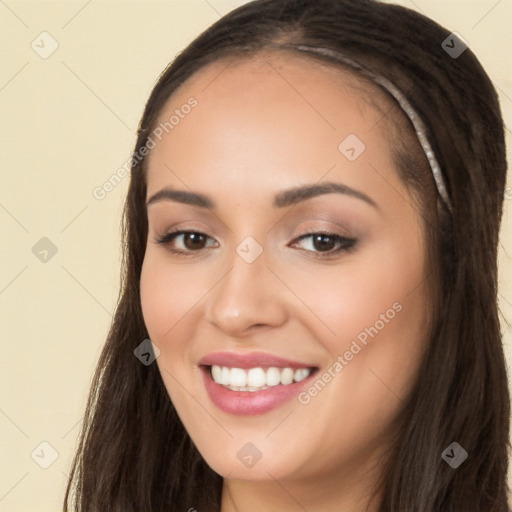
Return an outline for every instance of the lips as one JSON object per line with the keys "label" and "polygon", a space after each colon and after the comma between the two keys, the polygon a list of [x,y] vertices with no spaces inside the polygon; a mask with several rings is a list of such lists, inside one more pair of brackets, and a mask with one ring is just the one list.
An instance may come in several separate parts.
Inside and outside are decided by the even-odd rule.
{"label": "lips", "polygon": [[200,365],[211,366],[216,365],[221,366],[242,368],[246,369],[256,367],[275,367],[282,368],[289,367],[294,369],[311,367],[311,365],[279,357],[268,353],[260,352],[254,352],[246,354],[227,352],[220,352],[210,354],[202,358],[199,362]]}
{"label": "lips", "polygon": [[206,390],[213,403],[224,412],[241,415],[249,415],[262,414],[278,407],[295,396],[308,384],[311,377],[317,371],[317,367],[296,361],[282,358],[261,352],[255,352],[247,354],[240,354],[228,352],[221,352],[208,355],[199,361]]}

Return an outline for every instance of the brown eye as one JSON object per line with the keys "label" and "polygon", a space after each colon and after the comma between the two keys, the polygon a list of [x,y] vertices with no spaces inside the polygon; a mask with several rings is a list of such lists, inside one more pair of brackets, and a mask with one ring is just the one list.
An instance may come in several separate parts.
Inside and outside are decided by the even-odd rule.
{"label": "brown eye", "polygon": [[192,250],[197,250],[203,248],[207,239],[206,235],[199,233],[192,232],[188,233],[183,233],[183,244],[187,249]]}
{"label": "brown eye", "polygon": [[324,254],[328,255],[350,250],[355,245],[356,241],[355,239],[343,237],[334,233],[311,233],[300,236],[294,244],[309,252],[320,255]]}
{"label": "brown eye", "polygon": [[332,250],[336,245],[336,241],[334,237],[329,235],[322,234],[318,234],[313,236],[313,247],[317,250],[321,252],[328,251]]}
{"label": "brown eye", "polygon": [[216,241],[204,233],[192,231],[178,231],[165,234],[154,241],[167,249],[172,252],[184,254],[196,252],[216,246]]}

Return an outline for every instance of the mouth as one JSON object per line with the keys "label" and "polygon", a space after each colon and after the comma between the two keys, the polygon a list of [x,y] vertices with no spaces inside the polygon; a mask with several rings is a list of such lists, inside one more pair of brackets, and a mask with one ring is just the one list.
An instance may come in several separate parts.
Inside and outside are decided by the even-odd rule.
{"label": "mouth", "polygon": [[205,388],[213,404],[225,412],[238,415],[252,415],[261,414],[277,408],[298,394],[310,381],[319,368],[261,353],[246,354],[218,353],[203,358],[199,363],[199,367],[202,371]]}
{"label": "mouth", "polygon": [[276,386],[286,386],[300,382],[309,377],[315,368],[304,368],[294,369],[290,367],[281,368],[277,367],[256,367],[248,369],[214,365],[209,367],[211,377],[213,381],[233,391],[239,391],[258,392]]}

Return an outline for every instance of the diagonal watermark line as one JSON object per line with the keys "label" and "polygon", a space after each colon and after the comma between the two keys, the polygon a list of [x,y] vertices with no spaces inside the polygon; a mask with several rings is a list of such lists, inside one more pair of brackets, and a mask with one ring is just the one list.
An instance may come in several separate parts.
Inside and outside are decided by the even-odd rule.
{"label": "diagonal watermark line", "polygon": [[[285,211],[286,212],[267,230],[267,234],[289,214],[292,210],[298,206],[298,202]],[[313,184],[317,185],[318,184],[335,168],[336,164],[334,164],[328,171],[324,173],[316,183]]]}
{"label": "diagonal watermark line", "polygon": [[17,485],[30,473],[28,472],[27,472],[3,495],[0,499],[1,502]]}
{"label": "diagonal watermark line", "polygon": [[306,508],[285,488],[270,472],[266,471],[275,483],[280,486],[282,490],[286,492],[291,499],[297,503],[297,504],[303,511],[308,512]]}
{"label": "diagonal watermark line", "polygon": [[405,403],[388,385],[373,371],[370,367],[369,369],[374,375],[390,392],[399,400],[405,405]]}
{"label": "diagonal watermark line", "polygon": [[498,0],[496,4],[481,18],[480,19],[471,29],[472,30],[476,28],[492,11],[500,4],[502,0]]}
{"label": "diagonal watermark line", "polygon": [[266,438],[270,436],[287,418],[295,411],[293,410],[292,410],[268,433],[265,437]]}
{"label": "diagonal watermark line", "polygon": [[[192,189],[185,183],[183,179],[179,177],[173,169],[171,169],[164,161],[163,165],[189,190],[192,191]],[[232,232],[231,228],[216,214],[214,210],[208,207],[208,209],[225,227],[231,232]]]}
{"label": "diagonal watermark line", "polygon": [[0,289],[0,294],[1,294],[17,279],[28,267],[28,265],[27,265],[8,283],[1,291]]}
{"label": "diagonal watermark line", "polygon": [[512,304],[502,293],[498,292],[498,294],[508,305],[512,307]]}
{"label": "diagonal watermark line", "polygon": [[29,436],[13,421],[1,408],[0,411],[15,427],[28,439],[29,439]]}
{"label": "diagonal watermark line", "polygon": [[424,222],[431,225],[430,221],[416,205],[401,194],[379,171],[370,163],[368,165],[373,169],[375,173],[393,189],[397,195],[413,209],[422,219],[423,217]]}
{"label": "diagonal watermark line", "polygon": [[3,91],[4,88],[20,73],[21,73],[29,63],[30,62],[26,62],[8,81],[1,87],[0,88],[0,92]]}
{"label": "diagonal watermark line", "polygon": [[72,426],[61,438],[61,440],[63,440],[79,425],[83,420],[83,418],[82,418]]}
{"label": "diagonal watermark line", "polygon": [[168,368],[164,368],[164,371],[173,379],[204,411],[206,413],[232,438],[234,438],[234,437],[215,417],[196,399],[178,380],[166,369]]}
{"label": "diagonal watermark line", "polygon": [[30,28],[29,27],[18,14],[15,13],[14,10],[5,3],[4,0],[0,0],[0,3],[4,5],[26,28]]}
{"label": "diagonal watermark line", "polygon": [[69,223],[59,232],[62,233],[69,227],[69,225],[72,223],[90,206],[88,205],[86,205]]}
{"label": "diagonal watermark line", "polygon": [[507,249],[504,245],[500,239],[499,245],[501,249],[508,259],[511,259],[511,255],[508,253]]}
{"label": "diagonal watermark line", "polygon": [[11,214],[0,202],[0,207],[19,225],[26,233],[30,233],[13,214]]}
{"label": "diagonal watermark line", "polygon": [[82,12],[82,10],[93,0],[88,0],[70,19],[60,28],[63,29],[77,16]]}
{"label": "diagonal watermark line", "polygon": [[434,270],[430,270],[426,276],[422,278],[418,284],[406,294],[406,298],[407,297],[420,287],[432,274]]}
{"label": "diagonal watermark line", "polygon": [[267,61],[267,64],[286,82],[297,94],[305,102],[316,112],[318,116],[324,120],[335,132],[337,130],[309,101],[287,80],[271,63]]}
{"label": "diagonal watermark line", "polygon": [[389,109],[388,109],[384,112],[382,112],[382,109],[379,109],[379,110],[382,114],[380,118],[376,121],[368,131],[371,132],[376,126],[380,124],[383,119],[388,117],[388,114],[393,110],[398,108],[396,105],[392,104]]}
{"label": "diagonal watermark line", "polygon": [[213,78],[201,91],[202,92],[203,92],[219,77],[225,70],[231,66],[231,62],[230,62]]}
{"label": "diagonal watermark line", "polygon": [[230,490],[228,482],[229,481],[227,477],[230,475],[228,473],[225,478],[224,480],[227,493],[235,510],[235,512],[240,512],[236,504],[235,503]]}
{"label": "diagonal watermark line", "polygon": [[61,268],[79,285],[96,303],[112,318],[112,314],[94,297],[67,269],[62,265],[61,264]]}
{"label": "diagonal watermark line", "polygon": [[417,3],[412,0],[409,0],[415,7],[418,11],[425,15],[425,13]]}
{"label": "diagonal watermark line", "polygon": [[64,66],[87,88],[113,115],[129,130],[132,131],[131,129],[119,116],[87,83],[81,78],[63,61],[61,61]]}
{"label": "diagonal watermark line", "polygon": [[220,16],[218,17],[222,17],[222,14],[207,0],[202,0],[206,3]]}
{"label": "diagonal watermark line", "polygon": [[495,83],[497,82],[493,82],[494,87],[498,89],[502,95],[508,99],[508,100],[512,102],[512,98],[506,94],[506,92]]}
{"label": "diagonal watermark line", "polygon": [[231,267],[219,280],[204,293],[202,297],[195,302],[182,316],[181,318],[172,325],[164,335],[165,336],[167,336],[170,331],[175,328],[192,309],[196,307],[196,305],[204,299],[223,278],[231,271],[233,267]]}
{"label": "diagonal watermark line", "polygon": [[266,264],[267,269],[287,288],[291,291],[294,295],[312,314],[334,335],[336,335],[336,334],[318,315],[299,297],[281,278],[267,265]]}

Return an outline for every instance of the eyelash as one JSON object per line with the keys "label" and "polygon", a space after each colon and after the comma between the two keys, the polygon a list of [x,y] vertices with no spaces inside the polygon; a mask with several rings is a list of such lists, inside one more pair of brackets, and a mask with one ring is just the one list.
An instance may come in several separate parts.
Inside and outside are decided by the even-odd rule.
{"label": "eyelash", "polygon": [[[338,246],[336,249],[327,251],[318,251],[304,250],[319,258],[326,258],[330,256],[336,255],[342,252],[349,252],[354,249],[357,239],[344,237],[337,234],[323,231],[311,232],[299,235],[294,241],[300,241],[315,236],[327,236],[334,239]],[[190,234],[204,235],[207,239],[212,240],[208,235],[199,231],[176,230],[176,231],[169,232],[162,236],[155,239],[155,244],[156,243],[164,247],[171,252],[177,254],[187,257],[194,256],[194,253],[198,253],[207,248],[207,247],[196,250],[189,250],[185,251],[173,248],[170,246],[170,242],[179,236]]]}

